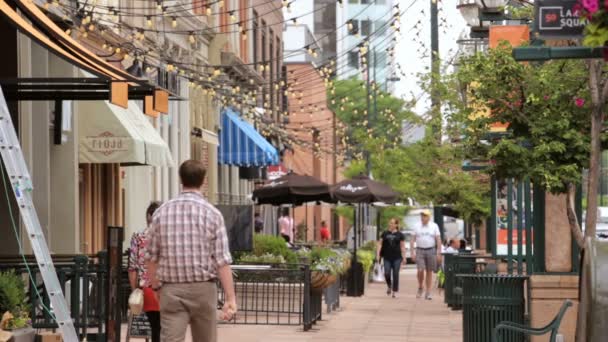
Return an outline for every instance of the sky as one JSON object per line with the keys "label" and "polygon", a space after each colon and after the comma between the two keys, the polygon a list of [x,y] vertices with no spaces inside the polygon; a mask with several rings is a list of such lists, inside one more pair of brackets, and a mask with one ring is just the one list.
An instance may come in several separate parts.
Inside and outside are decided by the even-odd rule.
{"label": "sky", "polygon": [[[395,84],[395,95],[409,99],[423,93],[418,84],[419,80],[418,73],[429,71],[425,68],[430,67],[430,0],[398,0],[402,12],[411,5],[413,6],[404,13],[401,19],[401,37],[396,44],[396,61],[407,76],[397,75],[402,79]],[[457,40],[461,34],[467,27],[465,22],[456,6],[459,2],[456,0],[438,0],[440,9],[439,18],[440,27],[439,32],[439,48],[441,60],[450,60],[458,49]],[[429,104],[428,98],[423,98],[418,102],[415,110],[418,115],[422,115],[428,110]],[[427,55],[423,56],[424,52],[419,49],[428,49]],[[416,23],[420,20],[421,24],[416,27]]]}

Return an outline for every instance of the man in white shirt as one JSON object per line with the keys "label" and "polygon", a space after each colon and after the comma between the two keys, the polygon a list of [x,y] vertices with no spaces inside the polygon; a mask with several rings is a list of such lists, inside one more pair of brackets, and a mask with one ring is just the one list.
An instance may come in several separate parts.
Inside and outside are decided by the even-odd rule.
{"label": "man in white shirt", "polygon": [[[421,224],[415,227],[413,237],[410,243],[412,252],[411,259],[416,262],[417,266],[418,287],[417,298],[421,298],[424,290],[423,285],[425,282],[426,288],[425,300],[431,300],[431,288],[433,273],[437,270],[437,265],[441,263],[441,238],[439,228],[437,224],[431,221],[431,214],[429,210],[424,210],[421,214]],[[426,283],[425,280],[425,271],[426,273]]]}

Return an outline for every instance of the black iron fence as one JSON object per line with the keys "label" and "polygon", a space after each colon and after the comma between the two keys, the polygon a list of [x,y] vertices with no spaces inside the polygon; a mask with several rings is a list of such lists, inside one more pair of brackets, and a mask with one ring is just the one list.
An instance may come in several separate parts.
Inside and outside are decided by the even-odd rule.
{"label": "black iron fence", "polygon": [[[234,265],[233,270],[235,281],[235,292],[239,310],[234,320],[229,323],[234,324],[285,325],[302,325],[305,331],[310,329],[321,318],[322,304],[322,292],[312,292],[310,286],[310,269],[308,265],[248,265]],[[225,296],[220,286],[219,295],[219,304],[223,303]]]}
{"label": "black iron fence", "polygon": [[[107,278],[106,252],[101,252],[96,255],[89,256],[81,255],[53,255],[53,261],[61,287],[65,295],[67,303],[72,315],[76,329],[81,338],[87,336],[87,340],[101,341],[105,340],[105,326],[106,314],[105,310]],[[52,315],[52,308],[37,264],[34,256],[16,257],[0,257],[0,271],[13,271],[22,276],[26,282],[29,310],[33,328],[38,329],[56,329],[57,325]]]}

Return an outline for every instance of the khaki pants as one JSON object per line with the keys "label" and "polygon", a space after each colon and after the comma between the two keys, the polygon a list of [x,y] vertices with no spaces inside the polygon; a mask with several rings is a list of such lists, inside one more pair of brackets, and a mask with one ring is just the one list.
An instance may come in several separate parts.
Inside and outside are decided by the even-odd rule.
{"label": "khaki pants", "polygon": [[184,342],[185,336],[188,324],[191,324],[192,341],[201,342],[217,342],[217,290],[215,282],[201,282],[197,283],[171,284],[165,284],[160,291],[161,325],[162,342]]}

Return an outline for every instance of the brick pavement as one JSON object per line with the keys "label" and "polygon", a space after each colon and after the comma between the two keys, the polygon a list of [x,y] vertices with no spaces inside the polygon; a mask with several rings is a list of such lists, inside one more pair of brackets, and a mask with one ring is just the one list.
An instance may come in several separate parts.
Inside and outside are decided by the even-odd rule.
{"label": "brick pavement", "polygon": [[340,310],[329,314],[324,313],[323,320],[315,325],[311,331],[304,332],[301,326],[265,326],[221,325],[219,329],[219,342],[328,342],[333,341],[350,342],[462,342],[462,311],[451,311],[443,302],[443,295],[436,290],[432,301],[415,298],[416,287],[415,270],[411,265],[407,269],[401,271],[401,292],[397,300],[386,296],[386,287],[382,284],[370,284],[366,290],[366,295],[360,298],[342,297]]}

